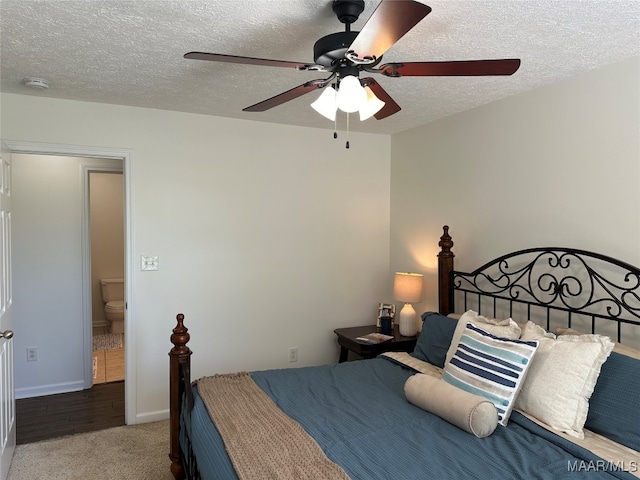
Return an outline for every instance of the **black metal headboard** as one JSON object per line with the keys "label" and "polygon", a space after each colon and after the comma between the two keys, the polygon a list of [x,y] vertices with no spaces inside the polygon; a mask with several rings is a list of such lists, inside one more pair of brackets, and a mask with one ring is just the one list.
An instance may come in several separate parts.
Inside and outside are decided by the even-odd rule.
{"label": "black metal headboard", "polygon": [[448,275],[448,299],[441,299],[441,311],[444,303],[445,313],[462,312],[471,309],[488,316],[499,317],[510,317],[519,322],[531,320],[551,330],[557,326],[571,327],[584,331],[606,334],[620,342],[622,337],[632,336],[631,343],[640,342],[640,268],[605,255],[577,249],[550,247],[525,249],[502,256],[483,265],[470,273],[453,270],[453,254],[449,251],[453,245],[446,226],[440,244],[442,248],[440,268],[441,284],[446,280],[441,275]]}

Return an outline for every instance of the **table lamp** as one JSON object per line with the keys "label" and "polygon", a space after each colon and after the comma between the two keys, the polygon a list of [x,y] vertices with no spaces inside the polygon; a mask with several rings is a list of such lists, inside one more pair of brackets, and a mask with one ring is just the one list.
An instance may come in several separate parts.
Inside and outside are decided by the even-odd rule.
{"label": "table lamp", "polygon": [[414,336],[417,332],[417,315],[411,303],[422,302],[423,279],[423,275],[412,273],[402,273],[396,272],[394,279],[394,288],[393,295],[395,300],[406,303],[399,314],[399,331],[402,336]]}

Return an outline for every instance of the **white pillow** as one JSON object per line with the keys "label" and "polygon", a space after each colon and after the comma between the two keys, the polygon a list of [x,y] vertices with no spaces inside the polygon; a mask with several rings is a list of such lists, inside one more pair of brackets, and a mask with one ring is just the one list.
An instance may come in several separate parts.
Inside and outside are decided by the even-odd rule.
{"label": "white pillow", "polygon": [[600,373],[601,367],[612,351],[614,344],[608,337],[597,335],[559,335],[556,340],[545,335],[544,329],[528,321],[521,336],[521,340],[537,340],[539,344],[538,350],[532,361],[526,378],[516,400],[515,408],[522,410],[550,426],[580,439],[584,438],[583,428],[587,417],[590,398]]}
{"label": "white pillow", "polygon": [[510,318],[500,320],[493,318],[488,318],[480,315],[473,310],[469,310],[462,315],[459,319],[448,350],[445,358],[444,369],[447,366],[457,349],[461,337],[466,327],[466,323],[471,323],[485,331],[502,338],[513,339],[519,339],[521,332],[520,327]]}
{"label": "white pillow", "polygon": [[530,321],[525,322],[527,323],[522,324],[522,330],[521,339],[528,340],[533,340],[545,337],[555,340],[558,337],[553,333],[546,330],[542,327]]}
{"label": "white pillow", "polygon": [[[636,349],[625,344],[615,342],[614,345],[613,351],[636,359],[640,359],[640,350]],[[555,332],[559,335],[584,335],[585,333],[576,330],[572,328],[568,328],[558,327]]]}

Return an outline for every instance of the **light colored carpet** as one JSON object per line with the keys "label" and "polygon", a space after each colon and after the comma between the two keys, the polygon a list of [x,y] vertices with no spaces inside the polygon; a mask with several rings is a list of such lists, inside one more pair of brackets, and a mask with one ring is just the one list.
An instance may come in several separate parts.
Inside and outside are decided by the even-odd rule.
{"label": "light colored carpet", "polygon": [[138,480],[173,480],[170,470],[169,449],[169,430],[168,421],[119,427],[28,444],[18,445],[9,471],[8,480],[113,480],[117,479]]}

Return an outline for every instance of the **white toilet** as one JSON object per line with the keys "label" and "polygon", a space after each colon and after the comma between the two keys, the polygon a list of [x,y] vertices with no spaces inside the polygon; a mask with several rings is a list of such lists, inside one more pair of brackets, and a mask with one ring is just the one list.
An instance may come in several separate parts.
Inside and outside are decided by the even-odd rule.
{"label": "white toilet", "polygon": [[104,310],[106,320],[110,322],[111,326],[111,333],[124,333],[124,320],[125,312],[124,289],[124,279],[120,278],[114,279],[101,279],[100,281],[102,298],[105,305]]}

